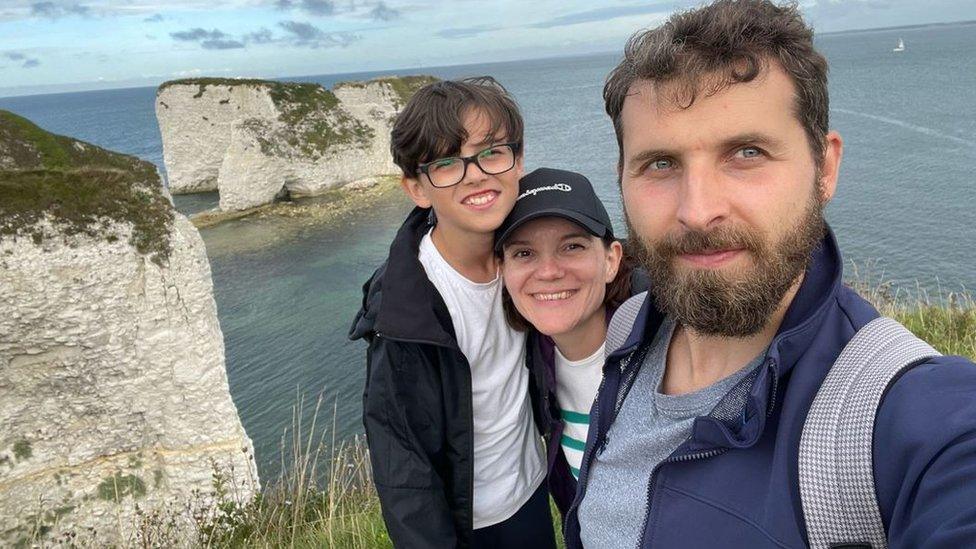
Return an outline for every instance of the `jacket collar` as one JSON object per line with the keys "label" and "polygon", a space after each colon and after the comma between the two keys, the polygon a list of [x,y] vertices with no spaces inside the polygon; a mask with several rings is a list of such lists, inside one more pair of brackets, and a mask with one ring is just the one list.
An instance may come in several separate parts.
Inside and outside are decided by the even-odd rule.
{"label": "jacket collar", "polygon": [[449,312],[442,298],[428,278],[418,258],[420,242],[435,223],[431,209],[415,207],[398,231],[391,245],[386,267],[379,280],[374,280],[373,284],[379,284],[383,297],[378,300],[376,318],[373,330],[388,338],[453,347],[457,347],[456,338]]}

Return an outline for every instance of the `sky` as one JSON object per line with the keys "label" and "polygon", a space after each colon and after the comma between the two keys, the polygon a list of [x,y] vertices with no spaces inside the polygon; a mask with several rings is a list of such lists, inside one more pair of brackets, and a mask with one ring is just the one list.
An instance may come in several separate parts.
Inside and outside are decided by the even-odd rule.
{"label": "sky", "polygon": [[[199,0],[0,0],[0,96],[85,89],[158,85],[165,80],[202,75],[269,78],[492,62],[553,56],[620,51],[627,37],[639,29],[656,26],[672,11],[698,5],[697,0],[670,0],[593,2],[578,0]],[[827,32],[976,19],[976,0],[800,0],[800,7],[817,32]]]}

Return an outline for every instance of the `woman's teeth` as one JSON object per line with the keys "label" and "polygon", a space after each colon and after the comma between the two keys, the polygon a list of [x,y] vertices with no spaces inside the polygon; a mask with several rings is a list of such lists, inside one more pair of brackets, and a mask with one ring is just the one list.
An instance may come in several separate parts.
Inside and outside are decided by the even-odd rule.
{"label": "woman's teeth", "polygon": [[568,290],[564,291],[555,293],[540,293],[534,294],[534,299],[542,301],[551,301],[568,299],[575,292]]}

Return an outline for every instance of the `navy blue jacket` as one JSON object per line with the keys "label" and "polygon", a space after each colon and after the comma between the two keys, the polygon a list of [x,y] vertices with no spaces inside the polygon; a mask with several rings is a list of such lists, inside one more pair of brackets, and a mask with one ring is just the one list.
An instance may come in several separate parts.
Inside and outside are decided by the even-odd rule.
{"label": "navy blue jacket", "polygon": [[[793,300],[761,366],[745,386],[728,394],[710,415],[695,419],[690,438],[656,468],[650,479],[634,479],[647,485],[647,510],[639,547],[804,547],[807,543],[798,484],[798,450],[802,427],[812,401],[833,362],[857,330],[880,314],[867,302],[842,284],[842,261],[833,235],[829,233],[814,254],[801,287]],[[879,504],[891,548],[945,547],[976,547],[976,369],[971,361],[960,357],[940,357],[911,368],[888,387],[878,412],[874,442],[874,471]],[[626,342],[607,359],[603,384],[595,404],[577,494],[565,522],[567,549],[581,548],[577,509],[586,492],[589,469],[595,452],[599,452],[619,407],[618,396],[625,394],[643,360],[632,360],[621,370],[621,359],[646,349],[663,319],[648,298]]]}

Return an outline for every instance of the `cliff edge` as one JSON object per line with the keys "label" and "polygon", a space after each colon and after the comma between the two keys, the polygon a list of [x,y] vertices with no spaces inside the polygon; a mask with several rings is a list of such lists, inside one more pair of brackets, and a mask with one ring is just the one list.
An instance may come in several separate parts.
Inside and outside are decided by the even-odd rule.
{"label": "cliff edge", "polygon": [[[63,136],[52,135],[15,114],[0,110],[0,545],[47,543],[90,537],[95,544],[128,544],[145,514],[210,505],[219,498],[247,499],[259,488],[252,446],[242,426],[228,389],[222,335],[217,318],[209,264],[201,236],[185,217],[175,212],[153,164]],[[224,484],[215,493],[215,477]]]}
{"label": "cliff edge", "polygon": [[175,194],[217,190],[220,195],[219,208],[225,211],[246,209],[269,203],[283,194],[308,195],[378,176],[398,173],[390,155],[390,133],[395,116],[417,89],[436,80],[428,76],[378,78],[365,82],[344,82],[327,91],[319,84],[212,78],[177,80],[163,83],[157,91],[156,112],[162,136],[164,158],[170,191]]}

